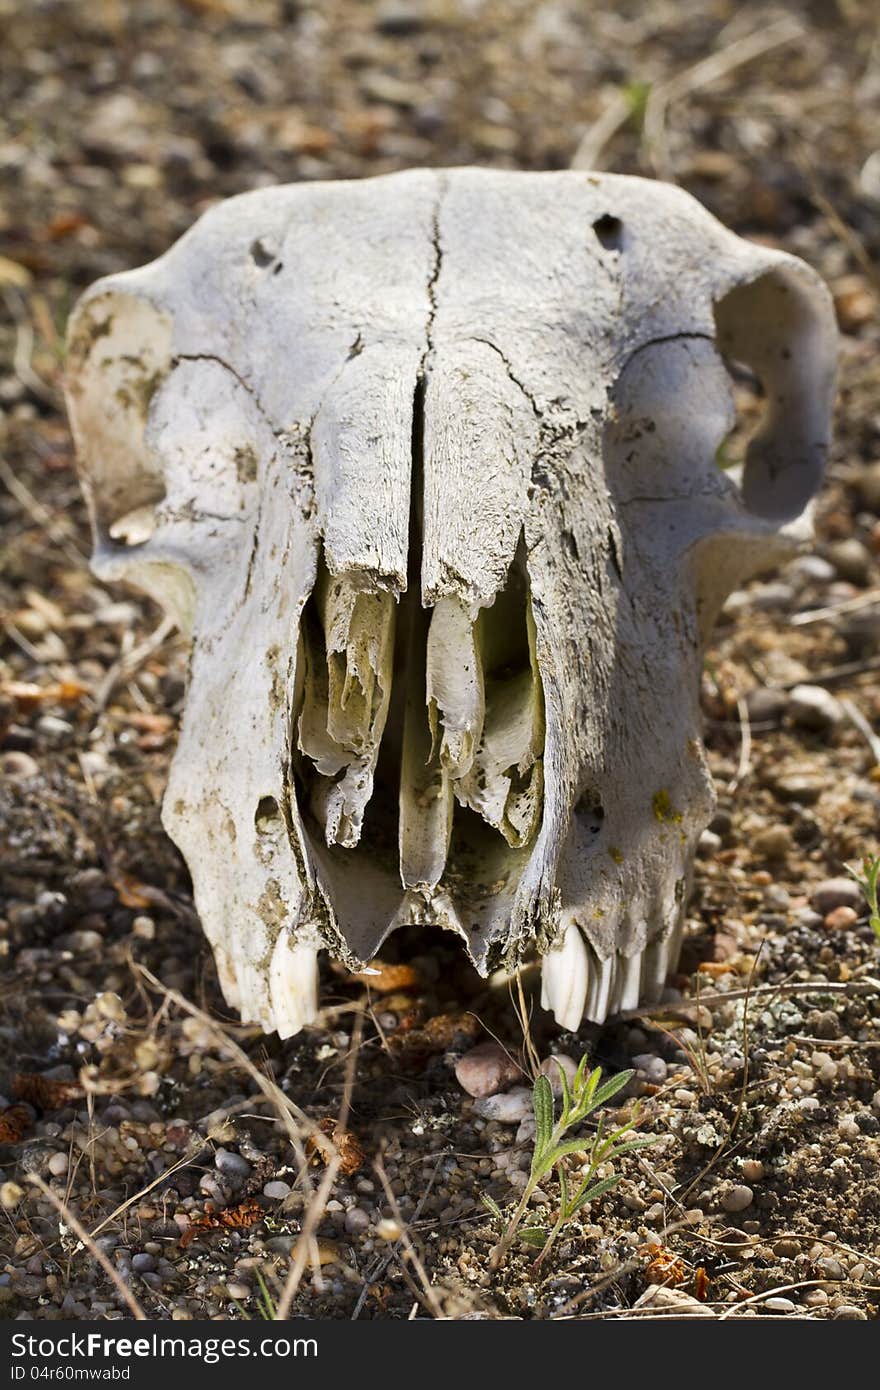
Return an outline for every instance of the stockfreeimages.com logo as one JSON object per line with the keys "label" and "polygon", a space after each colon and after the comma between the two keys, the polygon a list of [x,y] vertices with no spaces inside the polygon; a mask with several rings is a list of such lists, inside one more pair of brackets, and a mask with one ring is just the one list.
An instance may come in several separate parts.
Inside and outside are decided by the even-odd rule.
{"label": "stockfreeimages.com logo", "polygon": [[[264,1337],[252,1340],[228,1337],[167,1337],[156,1333],[135,1337],[113,1336],[98,1332],[80,1333],[74,1332],[55,1337],[16,1333],[12,1335],[12,1380],[23,1379],[28,1375],[28,1366],[18,1363],[22,1357],[33,1362],[51,1358],[111,1359],[128,1363],[132,1360],[172,1358],[183,1360],[198,1360],[209,1365],[236,1358],[259,1358],[318,1357],[317,1340],[310,1338]],[[82,1367],[82,1379],[115,1378],[109,1368]],[[71,1367],[63,1378],[77,1378],[70,1375]]]}

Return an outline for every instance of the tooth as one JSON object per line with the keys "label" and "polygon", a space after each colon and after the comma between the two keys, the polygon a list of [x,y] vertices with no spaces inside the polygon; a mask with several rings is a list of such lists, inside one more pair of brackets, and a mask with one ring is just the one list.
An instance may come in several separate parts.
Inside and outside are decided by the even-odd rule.
{"label": "tooth", "polygon": [[282,1039],[288,1038],[315,1021],[318,1015],[318,946],[311,941],[292,941],[287,931],[281,931],[273,951],[269,970],[273,1025]]}
{"label": "tooth", "polygon": [[548,952],[542,960],[542,1007],[551,1011],[560,1027],[575,1032],[582,1021],[589,979],[589,962],[586,945],[577,926],[571,921],[566,929],[560,946]]}
{"label": "tooth", "polygon": [[625,1010],[638,1007],[643,958],[643,953],[638,953],[628,958],[621,956],[619,970],[618,1010]]}
{"label": "tooth", "polygon": [[608,1012],[615,971],[616,959],[613,955],[604,960],[596,961],[595,973],[591,975],[589,995],[585,1015],[592,1022],[603,1023]]}

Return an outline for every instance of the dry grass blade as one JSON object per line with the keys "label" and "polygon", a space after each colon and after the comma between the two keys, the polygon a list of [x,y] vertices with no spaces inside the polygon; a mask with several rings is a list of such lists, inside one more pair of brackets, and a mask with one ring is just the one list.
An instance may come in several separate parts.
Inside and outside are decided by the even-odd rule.
{"label": "dry grass blade", "polygon": [[400,1229],[400,1240],[419,1278],[422,1292],[414,1291],[419,1300],[425,1304],[436,1320],[445,1320],[445,1315],[410,1236],[409,1231],[401,1215],[400,1210],[383,1165],[380,1159],[374,1166],[395,1219]]}
{"label": "dry grass blade", "polygon": [[32,1173],[28,1177],[50,1201],[84,1247],[99,1264],[111,1280],[136,1320],[146,1320],[145,1312],[108,1258],[101,1250],[70,1209],[38,1174]]}
{"label": "dry grass blade", "polygon": [[609,1022],[629,1021],[640,1018],[672,1017],[691,1022],[691,1011],[699,1006],[771,997],[787,997],[799,995],[823,994],[855,996],[880,994],[880,981],[869,977],[844,982],[826,981],[811,981],[783,983],[750,989],[713,992],[699,995],[699,999],[683,999],[667,1004],[658,1004],[622,1011],[613,1017]]}
{"label": "dry grass blade", "polygon": [[718,81],[759,56],[804,37],[805,31],[801,24],[790,16],[784,16],[775,22],[739,39],[651,89],[646,102],[643,129],[643,141],[648,158],[657,176],[669,180],[675,180],[666,137],[666,113],[673,103]]}
{"label": "dry grass blade", "polygon": [[[288,1319],[292,1303],[298,1289],[307,1263],[311,1261],[314,1270],[320,1278],[315,1232],[324,1213],[325,1207],[342,1164],[342,1155],[334,1146],[321,1181],[307,1208],[301,1232],[294,1249],[291,1262],[275,1315],[276,1320],[283,1321]],[[338,1128],[345,1133],[347,1125],[363,1029],[363,1008],[359,1008],[355,1016],[351,1045],[347,1058],[344,1086],[339,1115]]]}

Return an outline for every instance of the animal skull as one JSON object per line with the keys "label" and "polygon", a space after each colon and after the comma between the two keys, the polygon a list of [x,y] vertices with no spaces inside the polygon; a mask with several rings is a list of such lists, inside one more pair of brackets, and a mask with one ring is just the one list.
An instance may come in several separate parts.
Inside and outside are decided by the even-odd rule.
{"label": "animal skull", "polygon": [[[799,543],[826,459],[835,339],[829,296],[816,275],[796,258],[739,240],[679,189],[629,177],[455,169],[254,191],[215,206],[169,252],[147,267],[99,281],[81,300],[70,329],[68,399],[95,535],[94,570],[104,580],[128,579],[158,599],[193,637],[187,706],[162,812],[166,828],[185,856],[226,997],[248,1019],[288,1037],[316,1017],[319,949],[360,968],[401,923],[455,931],[479,972],[514,963],[534,944],[543,955],[543,1003],[567,1029],[657,994],[676,957],[694,845],[712,812],[712,791],[698,735],[701,646],[728,591]],[[725,358],[748,364],[763,385],[767,409],[737,486],[715,463],[735,416]]]}

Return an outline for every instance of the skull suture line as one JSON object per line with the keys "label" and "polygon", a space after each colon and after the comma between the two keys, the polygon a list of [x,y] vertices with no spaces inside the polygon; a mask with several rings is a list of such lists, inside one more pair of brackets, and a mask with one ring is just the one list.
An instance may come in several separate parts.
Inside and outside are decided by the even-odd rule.
{"label": "skull suture line", "polygon": [[[318,949],[359,967],[398,925],[417,922],[458,932],[479,971],[518,959],[534,942],[543,954],[543,1002],[567,1028],[657,993],[676,956],[694,844],[712,811],[711,787],[699,741],[698,685],[702,643],[728,591],[788,552],[804,532],[827,448],[835,337],[827,290],[798,259],[738,240],[679,189],[625,177],[454,170],[256,191],[218,205],[156,263],[97,283],[80,302],[70,330],[69,405],[95,532],[94,571],[104,579],[128,578],[159,599],[193,636],[184,724],[163,807],[164,823],[186,858],[225,994],[246,1018],[288,1036],[316,1017]],[[740,489],[715,463],[734,416],[724,357],[750,365],[766,391],[766,416],[749,449]]]}

